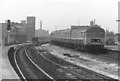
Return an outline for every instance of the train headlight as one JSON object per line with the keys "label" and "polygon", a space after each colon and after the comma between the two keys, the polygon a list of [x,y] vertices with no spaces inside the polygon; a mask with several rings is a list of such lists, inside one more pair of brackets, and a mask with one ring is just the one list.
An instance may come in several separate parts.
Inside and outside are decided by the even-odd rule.
{"label": "train headlight", "polygon": [[100,42],[100,39],[97,41]]}
{"label": "train headlight", "polygon": [[99,40],[98,38],[98,42],[101,42]]}
{"label": "train headlight", "polygon": [[94,42],[93,38],[91,41],[92,42]]}

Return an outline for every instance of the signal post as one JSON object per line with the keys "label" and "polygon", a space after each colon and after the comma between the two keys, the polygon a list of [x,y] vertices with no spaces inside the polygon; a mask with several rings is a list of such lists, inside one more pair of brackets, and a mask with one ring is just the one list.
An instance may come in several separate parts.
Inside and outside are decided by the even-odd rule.
{"label": "signal post", "polygon": [[9,45],[10,41],[10,36],[11,24],[10,20],[7,20],[7,42]]}

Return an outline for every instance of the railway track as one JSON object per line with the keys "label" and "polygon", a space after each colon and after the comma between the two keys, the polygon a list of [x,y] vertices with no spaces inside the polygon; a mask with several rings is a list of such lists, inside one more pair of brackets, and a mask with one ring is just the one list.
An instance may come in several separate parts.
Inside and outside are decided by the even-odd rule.
{"label": "railway track", "polygon": [[116,55],[116,56],[113,57],[113,55],[103,55],[105,56],[112,59],[116,59],[116,60],[120,61],[120,54],[119,56],[120,52],[120,51],[118,51],[108,50],[110,54],[111,53],[112,53]]}
{"label": "railway track", "polygon": [[75,72],[75,75],[79,77],[80,76],[84,78],[85,79],[89,79],[87,80],[91,79],[95,79],[100,80],[98,79],[106,81],[107,80],[114,80],[111,78],[103,75],[89,70],[75,65],[64,61],[58,58],[47,52],[43,53],[36,51],[39,53],[46,59],[51,62],[59,66],[64,68],[70,72],[74,74]]}
{"label": "railway track", "polygon": [[[30,49],[30,47],[29,50],[31,50],[32,54],[35,55],[35,56],[28,55],[30,56],[28,57],[33,59],[31,60],[35,61],[33,62],[39,66],[37,67],[40,67],[44,69],[46,73],[47,71],[48,74],[52,74],[50,75],[54,77],[52,78],[55,78],[55,80],[62,79],[66,80],[67,79],[77,79],[81,80],[82,79],[87,79],[85,77],[78,75],[74,72],[74,75],[77,77],[72,78],[74,77],[71,78],[67,76],[66,77],[66,73],[72,75],[70,71],[68,70],[66,70],[66,68],[62,66],[60,66],[60,65],[53,62],[49,60],[42,55],[40,55],[38,56],[37,51],[35,54],[35,50]],[[32,58],[33,57],[36,57],[37,54],[37,56],[39,59],[39,60],[41,63],[38,63],[38,59],[37,58],[37,62],[36,59]],[[43,65],[47,65],[48,63],[48,68],[43,67]],[[41,61],[41,59],[43,59],[44,57],[44,60],[42,60],[44,62],[43,64]],[[61,70],[65,72],[61,72],[57,70]],[[53,70],[51,71],[47,69],[49,69]],[[72,73],[73,73],[73,72],[72,71]]]}
{"label": "railway track", "polygon": [[[59,56],[65,60],[65,59],[68,60],[65,58],[68,58],[71,62],[76,64],[76,63],[74,63],[79,61],[81,63],[77,63],[78,66],[80,65],[84,67],[85,64],[85,68],[87,66],[89,70],[89,66],[91,70],[92,67],[93,69],[92,68],[93,72],[95,70],[95,72],[100,73],[103,75],[116,79],[119,79],[119,75],[118,77],[120,63],[119,62],[120,60],[113,57],[118,57],[119,59],[119,56],[116,56],[120,53],[116,52],[114,53],[113,51],[111,52],[110,53],[97,55],[91,54],[85,53],[87,54],[83,53],[79,54],[79,51],[78,51],[71,49],[62,47],[58,47],[53,45],[49,45],[45,44],[47,45],[43,45],[43,49],[49,52],[53,52],[52,56],[53,55],[57,57],[59,57]],[[78,58],[83,56],[81,55],[83,55],[84,58],[84,54],[85,54],[86,57],[90,58],[90,61],[83,58]],[[39,47],[35,47],[39,50],[41,48]],[[58,55],[54,54],[55,53],[55,49]],[[100,69],[101,72],[99,72],[99,69]],[[102,64],[103,63],[105,62],[105,64]],[[88,54],[89,56],[89,57],[87,56]],[[102,65],[104,66],[102,67],[101,67]],[[95,62],[94,60],[95,58]],[[112,65],[113,63],[113,67]],[[97,67],[98,69],[96,69]],[[64,57],[61,57],[62,56]],[[99,66],[100,64],[100,67]],[[95,66],[95,69],[94,68]]]}
{"label": "railway track", "polygon": [[43,70],[33,61],[32,60],[28,55],[26,49],[25,52],[26,55],[33,65],[34,65],[43,73],[50,79],[54,81],[55,81],[53,77],[52,77]]}
{"label": "railway track", "polygon": [[16,49],[14,53],[14,57],[10,60],[13,62],[12,64],[16,72],[22,81],[26,81],[33,80],[33,81],[35,80],[48,79],[52,81],[55,81],[59,79],[69,80],[71,79],[80,80],[78,81],[86,80],[86,79],[90,81],[93,81],[91,80],[96,79],[100,81],[107,81],[105,80],[110,81],[108,80],[112,81],[114,80],[108,77],[97,74],[80,67],[79,67],[68,62],[66,62],[60,59],[55,57],[56,56],[53,56],[47,52],[40,52],[38,53],[35,48],[27,46],[23,46],[25,47],[20,47]]}
{"label": "railway track", "polygon": [[67,67],[61,65],[47,58],[42,54],[41,55],[41,56],[50,62],[57,66],[62,68],[63,69],[64,69],[73,74],[78,78],[76,79],[88,79],[84,76],[80,75],[77,73],[75,73],[75,72],[68,69],[67,68]]}
{"label": "railway track", "polygon": [[[113,50],[103,49],[106,50],[106,53],[100,53],[100,54],[98,54],[96,53],[96,54],[92,54],[92,53],[90,53],[91,55],[96,55],[96,54],[101,57],[108,59],[109,58],[109,60],[116,60],[115,62],[118,62],[118,65],[120,65],[120,56],[119,53],[120,53],[120,51],[112,51]],[[72,51],[82,52],[74,49],[70,49],[71,48],[61,47],[65,49],[72,50]],[[49,53],[49,49],[47,49]],[[89,53],[89,52],[88,53]]]}
{"label": "railway track", "polygon": [[20,79],[24,79],[22,80],[27,81],[26,78],[21,71],[17,63],[16,55],[19,50],[23,48],[19,48],[17,49],[16,50],[14,54],[14,58],[15,64],[19,73],[19,74]]}
{"label": "railway track", "polygon": [[[41,68],[40,69],[39,63],[38,65],[35,61],[34,63],[35,59],[34,61],[30,56],[30,54],[28,50],[27,49],[29,48],[25,47],[20,47],[22,48],[19,48],[15,51],[14,56],[14,60],[15,62],[14,67],[16,67],[16,70],[21,80],[23,81],[36,80],[36,79],[39,80],[44,79],[48,79],[54,81],[58,80],[56,79],[61,79],[59,78],[55,77],[57,76],[50,77],[52,76],[47,73]],[[67,77],[64,77],[65,76],[63,75],[59,77],[63,77],[62,79],[66,79],[64,80],[69,79],[71,78]],[[79,79],[85,79],[85,76],[84,78],[82,77],[80,78],[79,74],[78,77],[79,75]],[[59,68],[56,66],[57,65],[53,63],[54,67],[55,67]],[[54,75],[56,75],[56,72],[53,71],[53,69],[52,69],[53,73],[55,73]],[[38,75],[43,75],[45,76],[41,76],[44,78],[40,78],[42,77]],[[34,72],[32,71],[35,70]],[[37,72],[36,70],[37,68]]]}
{"label": "railway track", "polygon": [[14,69],[19,77],[22,81],[26,81],[25,77],[21,71],[18,65],[16,65],[16,59],[15,58],[17,52],[19,52],[17,51],[21,49],[21,47],[17,47],[15,50],[14,47],[11,47],[9,51],[8,52],[8,57],[11,64]]}
{"label": "railway track", "polygon": [[31,61],[27,54],[26,52],[25,52],[28,47],[20,47],[22,48],[18,48],[14,53],[14,60],[11,61],[14,61],[14,65],[12,62],[12,64],[16,72],[22,81],[37,80],[37,81],[41,79],[48,79],[52,81],[54,81],[52,77],[48,76],[47,72],[46,74],[42,69],[39,68],[41,67],[39,67],[32,62],[32,59]]}

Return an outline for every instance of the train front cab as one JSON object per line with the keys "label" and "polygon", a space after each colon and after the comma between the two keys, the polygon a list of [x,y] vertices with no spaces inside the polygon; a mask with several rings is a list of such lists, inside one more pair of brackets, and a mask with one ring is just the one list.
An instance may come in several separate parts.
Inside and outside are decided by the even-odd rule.
{"label": "train front cab", "polygon": [[89,28],[86,32],[86,50],[89,51],[98,51],[98,52],[103,50],[105,42],[105,33],[104,29],[103,29],[99,27],[91,27],[93,28]]}

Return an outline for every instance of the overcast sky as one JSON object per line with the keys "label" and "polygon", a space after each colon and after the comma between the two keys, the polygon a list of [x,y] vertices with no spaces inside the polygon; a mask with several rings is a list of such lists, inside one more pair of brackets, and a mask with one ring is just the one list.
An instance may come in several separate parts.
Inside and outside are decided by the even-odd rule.
{"label": "overcast sky", "polygon": [[40,20],[42,20],[43,24],[43,29],[53,31],[57,29],[57,30],[62,29],[70,28],[71,25],[78,25],[76,24],[85,25],[89,25],[90,20],[96,19],[96,24],[102,25],[100,26],[105,29],[107,28],[111,31],[118,32],[118,26],[116,21],[118,18],[118,1],[120,0],[0,0],[0,22],[5,22],[5,20],[10,19],[11,19],[12,21],[19,22],[22,20],[26,19],[27,16],[35,16],[36,18],[36,26],[37,30],[39,28]]}

